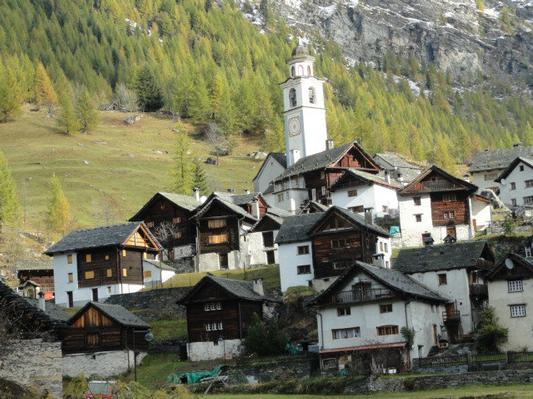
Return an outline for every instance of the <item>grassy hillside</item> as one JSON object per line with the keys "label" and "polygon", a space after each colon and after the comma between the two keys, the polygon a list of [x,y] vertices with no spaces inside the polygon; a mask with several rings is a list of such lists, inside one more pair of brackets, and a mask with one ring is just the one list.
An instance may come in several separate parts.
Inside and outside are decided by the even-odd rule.
{"label": "grassy hillside", "polygon": [[[128,114],[113,112],[100,112],[100,125],[93,133],[68,136],[58,132],[53,119],[47,117],[45,112],[30,112],[26,107],[21,117],[14,121],[0,125],[0,148],[6,155],[17,183],[20,200],[26,215],[26,230],[44,231],[45,215],[49,195],[48,180],[54,173],[61,179],[64,190],[71,204],[76,223],[82,227],[126,220],[157,191],[171,190],[173,159],[176,134],[173,130],[175,123],[171,120],[147,114],[136,125],[128,126],[123,121]],[[221,158],[220,167],[205,165],[211,190],[222,190],[230,188],[240,191],[251,186],[251,180],[260,166],[260,161],[253,161],[245,155],[259,146],[253,141],[238,136],[234,154]],[[203,160],[210,155],[211,146],[190,133],[193,138],[191,149],[193,156]]]}

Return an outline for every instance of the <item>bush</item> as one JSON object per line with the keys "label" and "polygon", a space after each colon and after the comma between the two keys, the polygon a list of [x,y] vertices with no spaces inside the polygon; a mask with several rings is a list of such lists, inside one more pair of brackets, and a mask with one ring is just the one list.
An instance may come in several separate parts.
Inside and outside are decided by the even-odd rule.
{"label": "bush", "polygon": [[500,325],[494,311],[494,308],[490,307],[483,308],[481,315],[481,320],[476,330],[475,337],[476,348],[480,352],[495,352],[499,350],[499,346],[506,342],[508,338],[508,329]]}
{"label": "bush", "polygon": [[287,337],[280,329],[277,320],[274,319],[266,321],[261,320],[255,313],[252,322],[248,330],[247,338],[245,340],[246,351],[251,354],[256,354],[259,356],[273,356],[282,354],[285,352],[288,341]]}

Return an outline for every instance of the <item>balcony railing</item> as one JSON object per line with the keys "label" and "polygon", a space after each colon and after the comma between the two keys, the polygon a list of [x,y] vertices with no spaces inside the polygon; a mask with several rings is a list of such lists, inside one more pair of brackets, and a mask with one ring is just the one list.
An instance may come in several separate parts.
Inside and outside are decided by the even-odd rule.
{"label": "balcony railing", "polygon": [[456,310],[451,310],[453,311],[444,311],[442,314],[443,321],[446,323],[447,322],[460,322],[460,311]]}
{"label": "balcony railing", "polygon": [[367,289],[365,290],[357,290],[343,291],[339,292],[336,296],[332,298],[332,302],[338,304],[342,304],[358,302],[363,302],[396,297],[395,296],[394,292],[386,289]]}

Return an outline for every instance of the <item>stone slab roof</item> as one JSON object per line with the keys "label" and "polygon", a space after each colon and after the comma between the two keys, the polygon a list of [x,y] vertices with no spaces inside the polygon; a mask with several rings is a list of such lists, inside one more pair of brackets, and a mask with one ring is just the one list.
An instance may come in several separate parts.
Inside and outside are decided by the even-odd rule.
{"label": "stone slab roof", "polygon": [[150,326],[144,321],[137,316],[120,305],[111,304],[95,302],[89,302],[84,306],[74,315],[68,321],[73,321],[79,317],[83,313],[84,313],[89,306],[93,306],[107,316],[116,322],[124,326],[129,327],[149,328]]}
{"label": "stone slab roof", "polygon": [[345,174],[336,181],[331,188],[331,191],[335,191],[338,187],[338,186],[347,176],[351,175],[354,177],[367,182],[389,187],[395,189],[400,189],[402,186],[392,180],[389,182],[386,181],[385,177],[380,174],[374,174],[363,171],[356,169],[350,168],[346,170]]}
{"label": "stone slab roof", "polygon": [[[58,321],[62,322],[66,322],[70,319],[71,315],[65,312],[64,307],[60,306],[46,300],[45,305],[45,309],[44,313],[52,319]],[[37,308],[39,308],[38,299],[28,298],[24,298],[28,303]]]}
{"label": "stone slab roof", "polygon": [[491,150],[487,150],[477,153],[469,164],[469,172],[475,172],[486,171],[496,169],[505,169],[515,158],[520,157],[533,158],[533,146],[524,146],[518,145],[510,148]]}
{"label": "stone slab roof", "polygon": [[461,241],[450,244],[433,245],[420,248],[413,248],[401,249],[396,259],[393,263],[393,269],[406,273],[421,273],[433,271],[460,269],[467,269],[479,266],[479,260],[487,251],[491,252],[486,241],[478,240],[480,241]]}
{"label": "stone slab roof", "polygon": [[324,213],[311,213],[309,214],[303,214],[296,216],[292,216],[284,219],[284,221],[276,237],[276,243],[281,244],[286,244],[296,242],[308,241],[312,238],[310,235],[312,227],[321,219]]}
{"label": "stone slab roof", "polygon": [[15,263],[15,267],[17,271],[24,270],[53,270],[53,265],[51,259],[46,257],[40,257],[42,258],[26,259],[20,260]]}
{"label": "stone slab roof", "polygon": [[501,180],[507,178],[508,175],[515,169],[517,165],[521,162],[527,165],[531,168],[533,169],[533,156],[530,158],[522,157],[518,157],[513,160],[509,165],[495,180],[497,182],[501,182]]}
{"label": "stone slab roof", "polygon": [[378,153],[374,156],[374,160],[382,167],[385,169],[401,168],[421,170],[421,167],[413,163],[409,162],[399,154],[392,152],[384,152],[382,153]]}

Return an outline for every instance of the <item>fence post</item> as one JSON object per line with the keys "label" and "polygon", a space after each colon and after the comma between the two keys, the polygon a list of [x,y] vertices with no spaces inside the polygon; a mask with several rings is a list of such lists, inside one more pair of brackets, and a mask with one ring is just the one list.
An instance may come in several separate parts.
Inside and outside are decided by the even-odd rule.
{"label": "fence post", "polygon": [[506,354],[506,363],[507,365],[512,363],[512,355],[511,351],[507,351]]}
{"label": "fence post", "polygon": [[466,360],[468,368],[469,370],[471,367],[472,358],[471,353],[466,353]]}

